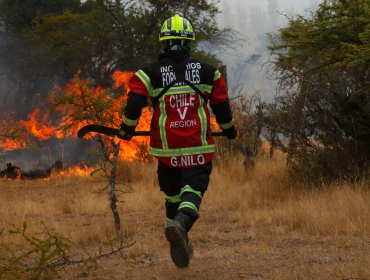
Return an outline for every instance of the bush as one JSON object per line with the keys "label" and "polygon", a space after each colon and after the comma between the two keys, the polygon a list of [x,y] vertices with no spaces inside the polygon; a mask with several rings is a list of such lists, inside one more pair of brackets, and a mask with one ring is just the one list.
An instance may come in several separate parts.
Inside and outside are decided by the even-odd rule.
{"label": "bush", "polygon": [[291,174],[311,182],[330,181],[344,178],[345,179],[355,180],[369,175],[370,159],[370,55],[370,39],[369,35],[370,13],[368,1],[350,1],[326,0],[320,5],[319,9],[308,18],[300,16],[289,20],[288,27],[280,29],[277,35],[270,35],[270,49],[273,59],[272,63],[278,82],[278,94],[273,103],[264,103],[261,107],[263,114],[262,119],[268,129],[267,137],[273,145],[280,147],[288,156],[288,164]]}

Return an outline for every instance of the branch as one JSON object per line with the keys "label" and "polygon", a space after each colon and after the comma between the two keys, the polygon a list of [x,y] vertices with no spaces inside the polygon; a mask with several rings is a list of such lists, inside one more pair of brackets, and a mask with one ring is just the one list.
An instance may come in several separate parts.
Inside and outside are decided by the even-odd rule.
{"label": "branch", "polygon": [[96,140],[100,145],[102,149],[104,157],[106,160],[107,161],[111,164],[113,163],[111,159],[109,157],[109,152],[107,147],[102,138],[100,134],[98,134],[96,139]]}
{"label": "branch", "polygon": [[[119,24],[124,35],[126,32],[126,27],[125,29],[126,24],[108,7],[103,3],[102,2],[102,7],[107,11],[109,15],[111,15],[114,20]],[[135,5],[135,0],[128,0],[123,6],[123,11],[131,7],[128,6],[132,5],[131,6]]]}
{"label": "branch", "polygon": [[236,96],[231,98],[229,98],[229,100],[233,100],[245,97],[241,95]]}
{"label": "branch", "polygon": [[132,247],[136,242],[131,243],[127,245],[124,244],[123,239],[124,238],[120,238],[120,244],[116,249],[112,246],[110,251],[106,253],[103,253],[101,249],[100,250],[99,254],[94,254],[94,256],[82,257],[79,259],[73,259],[73,257],[68,256],[64,256],[56,260],[49,265],[57,270],[59,270],[68,265],[85,264],[89,263],[90,262],[94,262],[97,260],[107,257],[111,256],[117,253],[120,253],[125,249]]}

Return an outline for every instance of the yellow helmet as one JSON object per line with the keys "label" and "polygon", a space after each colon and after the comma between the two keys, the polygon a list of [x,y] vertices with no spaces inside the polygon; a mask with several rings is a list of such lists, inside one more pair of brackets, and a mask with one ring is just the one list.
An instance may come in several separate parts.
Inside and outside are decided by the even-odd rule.
{"label": "yellow helmet", "polygon": [[175,14],[175,15],[170,18],[169,18],[163,23],[159,37],[159,41],[162,41],[172,39],[178,39],[195,40],[195,34],[194,34],[192,26],[188,20],[182,17],[177,14]]}

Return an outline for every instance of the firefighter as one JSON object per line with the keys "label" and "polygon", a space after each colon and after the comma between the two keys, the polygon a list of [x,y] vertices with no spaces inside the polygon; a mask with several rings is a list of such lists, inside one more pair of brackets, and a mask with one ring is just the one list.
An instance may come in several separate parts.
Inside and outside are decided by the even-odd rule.
{"label": "firefighter", "polygon": [[166,219],[167,223],[165,234],[170,246],[170,256],[177,267],[183,268],[188,266],[194,250],[188,238],[188,233],[194,223],[198,219],[200,205],[209,183],[212,166],[212,160],[215,150],[215,145],[211,135],[209,105],[216,117],[217,122],[228,139],[236,139],[237,133],[229,103],[227,87],[224,79],[216,68],[208,64],[190,57],[190,43],[196,39],[192,26],[188,20],[177,14],[164,21],[159,36],[159,40],[163,45],[163,52],[159,57],[157,61],[137,71],[130,80],[129,85],[130,90],[121,125],[119,129],[119,138],[126,140],[131,140],[143,108],[149,98],[153,107],[153,114],[151,122],[150,148],[149,153],[158,159],[158,167],[157,171],[160,188],[165,195]]}

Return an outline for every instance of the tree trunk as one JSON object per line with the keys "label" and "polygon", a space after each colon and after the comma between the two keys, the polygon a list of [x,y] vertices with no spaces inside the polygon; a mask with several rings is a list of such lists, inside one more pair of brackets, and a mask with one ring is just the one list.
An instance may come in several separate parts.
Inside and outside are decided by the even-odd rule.
{"label": "tree trunk", "polygon": [[114,149],[113,159],[111,161],[112,168],[110,174],[109,180],[110,190],[110,207],[112,211],[113,216],[115,225],[115,229],[117,233],[119,233],[121,228],[121,223],[119,213],[117,206],[116,187],[116,178],[117,162],[120,149],[120,144],[118,144],[114,143],[114,139],[112,139],[112,145]]}

